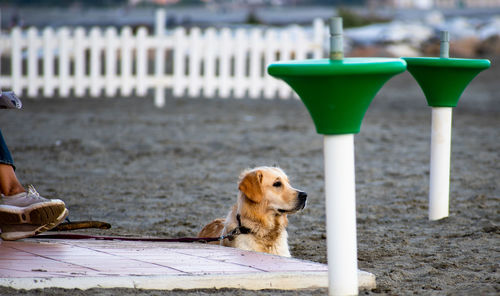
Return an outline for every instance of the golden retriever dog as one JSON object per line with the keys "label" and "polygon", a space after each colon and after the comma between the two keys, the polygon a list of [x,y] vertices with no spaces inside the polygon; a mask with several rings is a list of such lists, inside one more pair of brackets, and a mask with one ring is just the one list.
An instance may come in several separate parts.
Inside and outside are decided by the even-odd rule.
{"label": "golden retriever dog", "polygon": [[275,167],[259,167],[241,172],[238,186],[239,190],[237,202],[232,208],[225,219],[216,219],[204,227],[197,237],[225,237],[220,241],[220,245],[248,250],[290,257],[290,253],[287,240],[288,236],[286,229],[288,222],[287,215],[301,210],[306,206],[307,193],[296,189],[291,186],[287,176],[282,169]]}

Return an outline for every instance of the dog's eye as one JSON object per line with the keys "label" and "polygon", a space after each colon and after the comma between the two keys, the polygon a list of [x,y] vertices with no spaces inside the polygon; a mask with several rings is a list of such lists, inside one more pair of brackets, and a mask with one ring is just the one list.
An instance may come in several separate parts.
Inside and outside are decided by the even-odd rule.
{"label": "dog's eye", "polygon": [[273,183],[273,186],[276,187],[281,187],[282,185],[281,181],[277,181]]}

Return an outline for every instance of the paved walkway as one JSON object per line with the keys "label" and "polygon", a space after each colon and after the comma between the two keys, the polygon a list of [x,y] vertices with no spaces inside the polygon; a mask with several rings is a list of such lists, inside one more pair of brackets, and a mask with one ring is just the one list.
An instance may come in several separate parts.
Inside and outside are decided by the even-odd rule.
{"label": "paved walkway", "polygon": [[[13,242],[0,241],[0,285],[20,289],[32,289],[53,287],[86,289],[93,288],[119,288],[162,289],[239,288],[255,290],[262,289],[297,289],[327,287],[327,266],[319,263],[205,244],[142,242],[87,240],[69,240],[27,239]],[[375,278],[372,274],[360,271],[359,276],[360,288],[375,288]]]}

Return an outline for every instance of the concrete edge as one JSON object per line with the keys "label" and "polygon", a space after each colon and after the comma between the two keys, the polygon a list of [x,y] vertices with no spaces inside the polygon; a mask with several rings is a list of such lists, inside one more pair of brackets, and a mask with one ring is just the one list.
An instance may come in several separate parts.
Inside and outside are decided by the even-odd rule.
{"label": "concrete edge", "polygon": [[[41,278],[0,278],[0,286],[27,290],[49,288],[81,289],[84,290],[94,288],[129,288],[159,290],[164,290],[183,289],[181,290],[212,288],[218,289],[225,288],[232,288],[252,290],[272,289],[287,290],[322,288],[328,288],[328,274],[326,270],[319,272],[279,272],[228,274],[196,275],[166,275],[144,276],[105,276],[83,277],[63,277]],[[368,290],[376,288],[375,275],[361,270],[358,273],[358,281],[360,290],[363,289]]]}

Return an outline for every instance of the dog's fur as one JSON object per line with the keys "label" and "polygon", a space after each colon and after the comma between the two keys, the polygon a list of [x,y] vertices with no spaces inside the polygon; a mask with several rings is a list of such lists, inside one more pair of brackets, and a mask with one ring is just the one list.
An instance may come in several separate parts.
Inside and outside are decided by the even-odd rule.
{"label": "dog's fur", "polygon": [[[287,175],[278,167],[258,167],[253,169],[243,171],[240,176],[238,200],[225,219],[216,219],[204,227],[197,237],[219,237],[230,233],[240,226],[247,228],[249,233],[236,235],[233,239],[225,238],[219,244],[226,246],[290,257],[290,253],[287,240],[288,235],[286,229],[288,223],[287,214],[292,214],[304,208],[306,203],[307,194],[291,187]],[[237,215],[240,215],[241,225],[238,222]]]}

